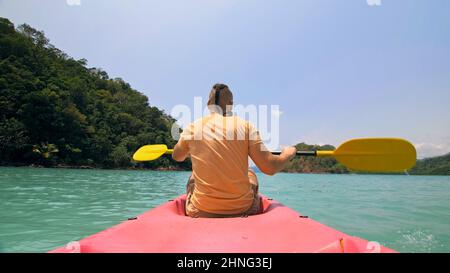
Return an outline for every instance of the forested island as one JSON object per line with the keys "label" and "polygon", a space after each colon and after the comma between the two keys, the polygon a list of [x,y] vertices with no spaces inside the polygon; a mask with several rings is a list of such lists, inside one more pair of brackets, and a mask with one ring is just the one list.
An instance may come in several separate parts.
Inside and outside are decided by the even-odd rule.
{"label": "forested island", "polygon": [[429,158],[418,160],[416,166],[408,173],[415,175],[450,175],[450,152],[449,154],[441,156]]}
{"label": "forested island", "polygon": [[16,28],[8,19],[0,18],[0,165],[75,166],[103,168],[118,168],[141,167],[156,169],[190,169],[190,162],[176,163],[168,157],[146,164],[139,164],[131,160],[131,154],[141,146],[148,144],[166,144],[172,147],[175,143],[169,132],[174,120],[158,108],[150,106],[146,96],[130,87],[130,85],[120,78],[110,79],[106,72],[98,68],[88,68],[86,59],[75,60],[49,43],[43,32],[34,29],[25,23]]}
{"label": "forested island", "polygon": [[[335,173],[340,174],[345,173],[349,173],[349,170],[344,166],[340,164],[333,158],[302,157],[295,157],[289,164],[285,171],[291,173]],[[335,150],[335,147],[331,145],[309,145],[305,143],[301,143],[296,145],[297,150],[302,151],[307,151],[330,150]]]}

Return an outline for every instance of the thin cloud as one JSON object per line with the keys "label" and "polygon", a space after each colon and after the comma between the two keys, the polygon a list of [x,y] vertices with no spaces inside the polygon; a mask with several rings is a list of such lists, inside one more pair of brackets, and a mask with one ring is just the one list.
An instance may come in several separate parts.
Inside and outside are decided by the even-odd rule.
{"label": "thin cloud", "polygon": [[81,4],[81,0],[66,0],[66,3],[71,6],[80,6]]}
{"label": "thin cloud", "polygon": [[419,159],[424,158],[439,156],[444,155],[450,153],[450,145],[446,144],[423,143],[422,143],[419,143],[415,145]]}

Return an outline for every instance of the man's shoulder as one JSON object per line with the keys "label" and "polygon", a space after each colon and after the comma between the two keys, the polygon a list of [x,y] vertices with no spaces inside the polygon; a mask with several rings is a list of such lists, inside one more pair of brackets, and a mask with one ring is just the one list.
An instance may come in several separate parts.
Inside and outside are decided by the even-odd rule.
{"label": "man's shoulder", "polygon": [[205,124],[206,123],[210,120],[211,120],[211,115],[206,115],[208,116],[203,116],[199,118],[198,118],[190,123],[188,123],[185,127],[184,125],[184,130],[194,131],[196,129],[201,129]]}
{"label": "man's shoulder", "polygon": [[232,118],[234,118],[237,122],[237,123],[241,124],[245,124],[246,125],[251,124],[250,122],[245,119],[235,115],[236,116],[232,116]]}
{"label": "man's shoulder", "polygon": [[248,128],[252,130],[255,130],[256,128],[256,126],[250,121],[240,118],[238,119],[240,119],[242,124],[246,126]]}
{"label": "man's shoulder", "polygon": [[[222,116],[212,115],[208,115],[202,117],[195,120],[186,127],[189,128],[201,128],[206,124],[210,122],[216,123],[220,120],[220,121],[224,120]],[[238,116],[233,115],[233,116],[226,117],[232,119],[236,122],[232,122],[235,124],[240,127],[240,126],[244,126],[247,128],[255,128],[255,127],[251,122],[244,119]],[[217,118],[218,118],[220,119],[216,119]]]}

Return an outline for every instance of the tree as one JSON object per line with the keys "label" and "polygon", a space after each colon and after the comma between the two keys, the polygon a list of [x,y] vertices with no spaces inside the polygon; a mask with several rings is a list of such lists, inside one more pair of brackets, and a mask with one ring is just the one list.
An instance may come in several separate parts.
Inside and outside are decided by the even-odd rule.
{"label": "tree", "polygon": [[[150,106],[147,97],[133,88],[121,78],[110,79],[106,72],[98,68],[88,68],[86,59],[75,60],[52,45],[43,32],[34,29],[26,24],[19,26],[16,30],[11,22],[4,18],[0,18],[0,146],[1,152],[0,161],[4,163],[37,164],[72,164],[77,165],[88,164],[99,167],[128,167],[137,164],[131,160],[131,156],[140,146],[155,143],[174,145],[174,141],[170,135],[170,128],[174,120],[158,108]],[[143,165],[152,168],[165,167],[190,168],[189,163],[179,164],[168,158],[163,160]]]}

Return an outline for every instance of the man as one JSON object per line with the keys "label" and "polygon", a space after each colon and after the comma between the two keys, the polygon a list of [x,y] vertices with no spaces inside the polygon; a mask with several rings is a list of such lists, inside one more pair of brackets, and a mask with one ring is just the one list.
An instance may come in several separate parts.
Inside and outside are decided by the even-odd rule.
{"label": "man", "polygon": [[183,132],[173,152],[173,159],[177,161],[184,161],[189,154],[191,158],[193,171],[187,186],[186,214],[191,217],[199,218],[214,218],[237,217],[245,215],[254,215],[262,212],[260,199],[258,192],[258,181],[254,172],[248,168],[248,160],[249,156],[263,173],[272,175],[284,169],[289,161],[296,156],[296,148],[292,147],[287,148],[278,156],[274,155],[266,149],[262,142],[258,131],[248,122],[238,117],[230,115],[233,102],[233,95],[228,86],[221,84],[215,84],[212,89],[209,96],[208,104],[211,114],[200,119],[189,125]]}

